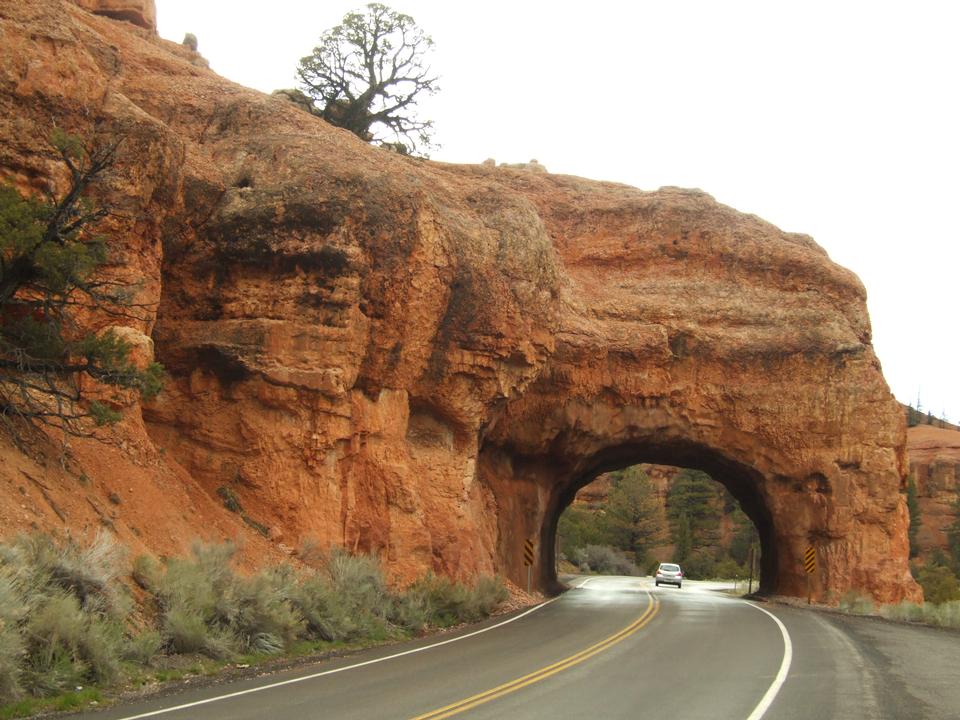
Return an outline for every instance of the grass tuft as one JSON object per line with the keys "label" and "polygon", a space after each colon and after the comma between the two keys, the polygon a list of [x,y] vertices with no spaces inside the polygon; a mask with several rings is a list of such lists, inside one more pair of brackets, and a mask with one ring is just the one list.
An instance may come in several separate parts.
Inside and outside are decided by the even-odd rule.
{"label": "grass tuft", "polygon": [[960,601],[955,600],[941,603],[926,603],[918,604],[906,602],[881,608],[881,615],[894,620],[918,623],[948,628],[960,629]]}
{"label": "grass tuft", "polygon": [[[253,658],[351,645],[358,646],[421,631],[426,628],[476,620],[490,614],[508,595],[500,579],[483,578],[470,588],[430,574],[401,593],[389,589],[378,560],[335,548],[327,552],[311,551],[311,568],[302,572],[282,565],[246,577],[233,568],[236,546],[196,544],[188,557],[159,561],[141,556],[126,570],[123,554],[105,532],[85,545],[34,535],[0,545],[0,705],[0,719],[47,710],[74,710],[99,699],[99,691],[126,676],[131,682],[184,676],[182,661],[165,655],[203,655],[217,662],[195,665],[201,673],[239,655]],[[128,576],[147,593],[148,624],[135,632],[130,620],[132,604],[123,581]]]}

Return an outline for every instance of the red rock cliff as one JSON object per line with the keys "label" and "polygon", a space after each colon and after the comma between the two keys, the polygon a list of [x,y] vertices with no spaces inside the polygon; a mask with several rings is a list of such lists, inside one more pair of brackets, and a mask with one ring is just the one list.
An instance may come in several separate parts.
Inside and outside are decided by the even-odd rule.
{"label": "red rock cliff", "polygon": [[921,424],[907,430],[910,472],[916,483],[921,519],[916,541],[923,556],[935,549],[946,550],[948,545],[946,531],[956,519],[955,503],[960,495],[960,432],[952,428]]}
{"label": "red rock cliff", "polygon": [[[24,188],[63,182],[43,141],[54,123],[84,137],[103,132],[126,135],[121,159],[101,198],[118,210],[110,228],[115,251],[142,288],[140,300],[157,305],[156,317],[133,329],[152,340],[172,379],[158,401],[145,409],[131,404],[110,448],[78,442],[72,451],[79,468],[97,468],[79,492],[67,476],[50,472],[31,484],[5,464],[8,505],[8,528],[98,522],[91,505],[127,540],[167,553],[193,536],[247,532],[254,554],[292,547],[307,537],[383,555],[397,579],[431,568],[462,578],[496,571],[520,578],[523,539],[538,541],[537,581],[552,582],[552,530],[561,507],[598,472],[641,461],[700,467],[722,478],[762,531],[767,590],[796,594],[806,592],[798,557],[812,543],[821,557],[814,594],[828,601],[855,587],[885,602],[919,595],[907,568],[903,422],[873,353],[862,285],[811,240],[724,207],[702,192],[676,189],[644,192],[625,186],[507,169],[430,163],[376,149],[281,100],[233,85],[196,64],[194,54],[143,29],[52,0],[27,3],[0,1],[5,61],[0,72],[0,174]],[[219,506],[218,489],[232,491],[250,518],[271,531],[268,543]],[[111,508],[104,500],[128,483],[132,490]]]}

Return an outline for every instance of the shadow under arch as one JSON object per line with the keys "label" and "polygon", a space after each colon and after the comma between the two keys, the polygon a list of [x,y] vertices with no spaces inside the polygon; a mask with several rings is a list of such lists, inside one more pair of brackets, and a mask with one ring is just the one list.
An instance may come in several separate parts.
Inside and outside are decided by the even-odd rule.
{"label": "shadow under arch", "polygon": [[760,593],[772,594],[777,593],[778,567],[778,553],[772,515],[764,502],[761,492],[763,476],[752,468],[728,457],[718,450],[686,441],[674,441],[667,444],[639,443],[622,444],[603,448],[583,461],[567,480],[554,486],[546,504],[540,537],[543,561],[541,575],[544,589],[554,593],[565,589],[556,576],[556,535],[560,516],[571,503],[579,490],[592,482],[598,475],[643,463],[689,468],[704,471],[727,489],[757,529],[761,548]]}

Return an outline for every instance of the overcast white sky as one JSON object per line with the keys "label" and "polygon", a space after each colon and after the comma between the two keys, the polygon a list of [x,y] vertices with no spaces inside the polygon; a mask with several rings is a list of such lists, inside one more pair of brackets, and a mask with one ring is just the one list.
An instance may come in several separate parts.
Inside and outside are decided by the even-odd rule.
{"label": "overcast white sky", "polygon": [[[394,0],[386,4],[413,17],[436,42],[432,65],[441,78],[442,92],[424,102],[422,116],[436,121],[437,160],[457,162],[520,162],[535,158],[555,172],[627,183],[646,190],[668,185],[702,188],[724,203],[767,219],[785,230],[809,233],[839,263],[855,271],[866,285],[876,349],[893,392],[904,402],[920,401],[937,415],[959,420],[957,294],[960,182],[960,4],[952,0],[899,2],[655,0],[569,2],[524,0],[475,2]],[[281,0],[157,0],[160,35],[179,42],[188,31],[198,35],[199,49],[214,70],[231,80],[266,92],[296,85],[294,72],[300,58],[311,52],[321,33],[364,2]]]}

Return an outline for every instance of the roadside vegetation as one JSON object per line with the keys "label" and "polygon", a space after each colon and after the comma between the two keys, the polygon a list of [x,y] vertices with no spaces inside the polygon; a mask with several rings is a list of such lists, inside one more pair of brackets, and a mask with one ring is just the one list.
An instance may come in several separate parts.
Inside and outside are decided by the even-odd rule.
{"label": "roadside vegetation", "polygon": [[[759,546],[755,528],[729,493],[708,475],[700,471],[684,469],[670,480],[665,499],[659,496],[656,488],[641,465],[610,473],[611,489],[605,500],[592,505],[570,505],[561,516],[558,529],[561,560],[569,561],[582,572],[601,574],[640,575],[652,573],[660,560],[680,562],[686,576],[693,579],[747,578],[750,548]],[[724,542],[721,531],[722,522],[731,529]]]}
{"label": "roadside vegetation", "polygon": [[852,591],[840,599],[839,610],[848,614],[878,616],[901,622],[915,623],[960,630],[960,599],[940,602],[927,601],[920,603],[903,602],[895,605],[875,605],[870,598]]}
{"label": "roadside vegetation", "polygon": [[132,572],[123,552],[110,535],[101,532],[91,543],[58,542],[45,535],[22,536],[0,547],[0,719],[24,716],[45,710],[70,710],[101,702],[106,692],[216,671],[231,663],[250,664],[282,656],[301,656],[407,638],[430,629],[481,619],[491,614],[508,596],[502,581],[485,577],[471,588],[434,575],[425,576],[401,592],[390,588],[376,559],[335,549],[325,554],[313,549],[301,555],[313,566],[303,570],[284,565],[243,576],[232,565],[235,546],[195,544],[191,556],[160,561],[145,557],[135,559]]}

